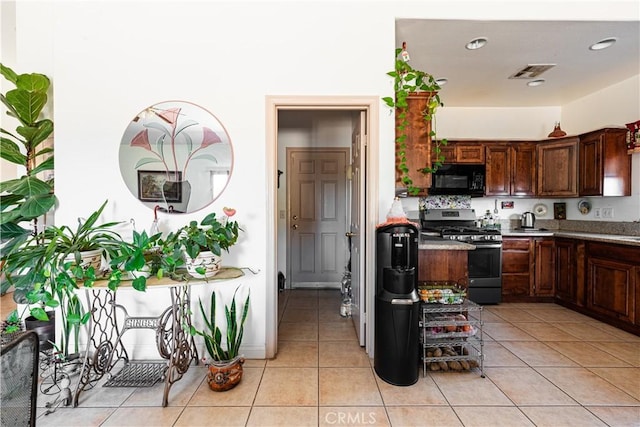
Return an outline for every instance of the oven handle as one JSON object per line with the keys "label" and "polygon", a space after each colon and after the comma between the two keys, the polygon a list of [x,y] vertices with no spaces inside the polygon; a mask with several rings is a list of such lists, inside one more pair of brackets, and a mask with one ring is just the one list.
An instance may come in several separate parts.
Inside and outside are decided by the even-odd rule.
{"label": "oven handle", "polygon": [[484,244],[470,243],[476,246],[476,249],[491,249],[502,248],[502,244]]}

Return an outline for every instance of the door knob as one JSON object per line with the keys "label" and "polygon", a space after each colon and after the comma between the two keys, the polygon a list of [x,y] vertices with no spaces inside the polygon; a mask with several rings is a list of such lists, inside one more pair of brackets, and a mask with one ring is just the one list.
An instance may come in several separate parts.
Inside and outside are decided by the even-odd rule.
{"label": "door knob", "polygon": [[352,237],[356,235],[355,233],[351,232],[346,232],[345,235],[347,237]]}
{"label": "door knob", "polygon": [[294,230],[297,230],[298,226],[297,224],[293,224],[292,227]]}
{"label": "door knob", "polygon": [[297,215],[293,215],[292,219],[295,220],[299,219],[298,218],[298,216]]}

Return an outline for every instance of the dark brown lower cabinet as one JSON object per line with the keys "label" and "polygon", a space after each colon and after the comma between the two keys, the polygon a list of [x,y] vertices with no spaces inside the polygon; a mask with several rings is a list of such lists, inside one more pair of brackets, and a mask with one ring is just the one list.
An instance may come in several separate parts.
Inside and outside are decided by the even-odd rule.
{"label": "dark brown lower cabinet", "polygon": [[534,262],[532,246],[532,239],[525,237],[504,237],[503,238],[502,267],[502,297],[504,302],[517,301],[521,298],[529,296],[531,285],[531,278],[534,272]]}
{"label": "dark brown lower cabinet", "polygon": [[586,306],[589,310],[603,315],[615,321],[633,324],[637,322],[636,310],[640,307],[636,307],[637,285],[640,254],[640,250],[629,246],[602,243],[588,242],[587,247],[587,283]]}
{"label": "dark brown lower cabinet", "polygon": [[466,284],[468,281],[468,250],[425,250],[419,250],[418,257],[418,280],[423,281],[457,281]]}
{"label": "dark brown lower cabinet", "polygon": [[531,291],[531,296],[539,296],[554,297],[556,284],[555,276],[556,272],[555,266],[556,262],[554,238],[534,238],[535,254],[535,268],[534,285]]}
{"label": "dark brown lower cabinet", "polygon": [[502,288],[503,301],[507,302],[526,301],[549,301],[553,299],[555,292],[555,261],[554,239],[549,237],[508,237],[503,237]]}

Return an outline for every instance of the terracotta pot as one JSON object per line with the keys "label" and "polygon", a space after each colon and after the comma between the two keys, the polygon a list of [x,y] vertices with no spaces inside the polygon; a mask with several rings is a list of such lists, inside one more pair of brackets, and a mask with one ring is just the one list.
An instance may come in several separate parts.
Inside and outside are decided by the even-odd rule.
{"label": "terracotta pot", "polygon": [[246,360],[242,357],[237,357],[229,361],[211,361],[208,366],[207,382],[211,390],[216,391],[226,391],[236,386],[241,380],[243,372],[243,364]]}

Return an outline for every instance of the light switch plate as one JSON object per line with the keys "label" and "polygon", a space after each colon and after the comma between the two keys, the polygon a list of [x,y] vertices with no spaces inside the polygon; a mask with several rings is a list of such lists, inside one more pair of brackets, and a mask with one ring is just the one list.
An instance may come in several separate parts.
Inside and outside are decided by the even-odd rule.
{"label": "light switch plate", "polygon": [[601,218],[601,210],[600,208],[596,208],[592,211],[594,211],[594,218],[599,218],[597,219]]}

